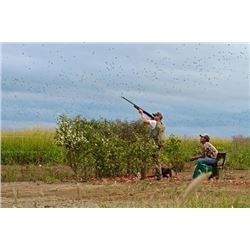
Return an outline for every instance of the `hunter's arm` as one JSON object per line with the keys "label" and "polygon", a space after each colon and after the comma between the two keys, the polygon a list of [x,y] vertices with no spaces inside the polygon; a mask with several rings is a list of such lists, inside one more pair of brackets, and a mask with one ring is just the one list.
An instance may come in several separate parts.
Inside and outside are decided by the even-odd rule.
{"label": "hunter's arm", "polygon": [[205,151],[203,150],[201,154],[195,156],[190,159],[192,161],[196,160],[200,158],[204,158],[205,156]]}
{"label": "hunter's arm", "polygon": [[140,116],[143,123],[145,124],[149,124],[150,123],[149,120],[144,117],[144,114],[142,110],[140,108],[139,110]]}
{"label": "hunter's arm", "polygon": [[192,161],[196,160],[200,158],[204,158],[204,155],[202,154],[198,155],[197,155],[191,158],[190,160]]}

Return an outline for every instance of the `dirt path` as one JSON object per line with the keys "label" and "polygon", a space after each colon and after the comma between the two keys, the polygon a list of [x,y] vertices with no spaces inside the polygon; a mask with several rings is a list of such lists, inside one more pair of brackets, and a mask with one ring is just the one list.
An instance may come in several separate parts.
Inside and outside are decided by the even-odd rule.
{"label": "dirt path", "polygon": [[[191,172],[184,172],[175,177],[158,182],[151,178],[143,181],[132,179],[127,179],[123,180],[119,179],[109,179],[97,180],[86,183],[81,183],[71,182],[48,184],[40,182],[14,182],[1,184],[1,206],[4,207],[156,207],[160,206],[167,207],[175,207],[177,199],[183,192],[191,180]],[[248,202],[250,186],[250,171],[229,171],[223,173],[221,179],[210,181],[204,181],[202,190],[196,193],[196,196],[207,190],[212,194],[207,199],[207,203],[210,198],[221,195],[226,202],[228,197],[228,202],[223,205],[228,206],[237,199],[238,204],[242,206],[250,206],[250,198]],[[201,198],[198,202],[204,202]],[[200,204],[206,206],[206,202]]]}

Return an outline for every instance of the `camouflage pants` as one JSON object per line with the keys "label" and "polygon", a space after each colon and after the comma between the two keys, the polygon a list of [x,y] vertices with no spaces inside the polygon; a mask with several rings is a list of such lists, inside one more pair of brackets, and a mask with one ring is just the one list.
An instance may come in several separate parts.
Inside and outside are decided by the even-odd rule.
{"label": "camouflage pants", "polygon": [[162,170],[159,158],[160,156],[160,154],[161,146],[158,146],[154,153],[152,154],[154,155],[152,155],[155,166],[155,173],[158,180],[160,180],[162,177]]}

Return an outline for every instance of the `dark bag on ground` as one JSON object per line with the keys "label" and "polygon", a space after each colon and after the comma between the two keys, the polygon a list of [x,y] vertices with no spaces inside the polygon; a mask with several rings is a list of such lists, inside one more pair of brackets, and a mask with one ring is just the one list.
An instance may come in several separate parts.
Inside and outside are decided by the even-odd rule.
{"label": "dark bag on ground", "polygon": [[172,172],[171,168],[162,167],[162,176],[164,177],[168,177],[166,178],[172,177]]}

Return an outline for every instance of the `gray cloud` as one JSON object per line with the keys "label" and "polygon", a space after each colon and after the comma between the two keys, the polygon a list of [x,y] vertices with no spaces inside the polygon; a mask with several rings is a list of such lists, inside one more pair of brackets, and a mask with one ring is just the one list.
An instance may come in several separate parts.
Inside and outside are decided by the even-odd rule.
{"label": "gray cloud", "polygon": [[8,128],[12,126],[17,128],[27,121],[27,126],[42,124],[51,126],[55,125],[56,117],[59,113],[67,113],[73,116],[77,114],[83,115],[88,118],[126,119],[130,120],[139,118],[137,113],[119,97],[122,95],[126,96],[150,111],[162,111],[166,116],[169,127],[174,133],[183,134],[196,134],[195,131],[205,127],[217,135],[228,136],[239,133],[250,136],[249,126],[249,44],[123,44],[83,44],[3,44],[2,73],[2,128]]}

